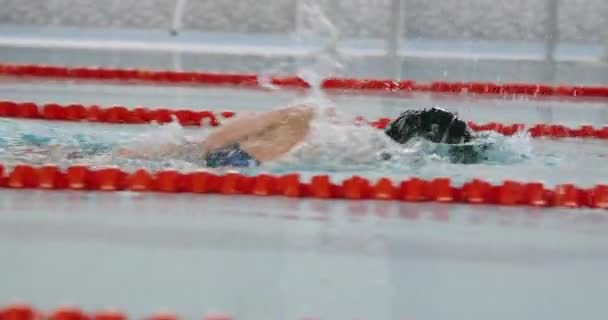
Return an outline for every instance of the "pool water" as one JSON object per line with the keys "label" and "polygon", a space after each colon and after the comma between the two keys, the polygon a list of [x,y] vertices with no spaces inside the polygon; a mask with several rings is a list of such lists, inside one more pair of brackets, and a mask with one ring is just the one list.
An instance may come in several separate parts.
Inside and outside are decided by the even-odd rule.
{"label": "pool water", "polygon": [[[606,319],[605,295],[608,285],[604,272],[608,266],[608,216],[602,210],[424,204],[389,201],[349,201],[263,197],[123,192],[83,192],[4,189],[0,193],[0,305],[20,298],[46,310],[69,303],[91,311],[112,307],[126,311],[130,318],[140,318],[160,310],[170,310],[188,319],[200,319],[204,313],[217,311],[231,314],[237,319]],[[398,161],[381,167],[375,163],[358,166],[337,161],[277,163],[249,170],[245,173],[299,171],[304,178],[328,170],[335,181],[354,174],[370,177],[449,176],[459,182],[475,176],[498,182],[504,179],[537,180],[550,184],[573,182],[585,186],[606,182],[606,141],[573,139],[532,139],[524,136],[499,139],[506,150],[493,161],[474,165],[449,164],[419,146],[422,156],[416,166]],[[171,125],[163,127],[0,119],[0,163],[54,163],[64,166],[78,162],[100,165],[117,164],[129,170],[142,166],[155,170],[167,167],[189,170],[200,168],[200,164],[174,159],[139,161],[110,157],[111,148],[135,141],[173,141],[206,135],[208,131]],[[243,89],[109,84],[0,77],[1,100],[181,108],[215,110],[264,111],[305,97],[302,91],[247,90]],[[364,96],[332,93],[328,98],[346,117],[396,117],[403,109],[441,105],[468,120],[601,126],[608,123],[608,100],[552,99],[422,94]],[[426,58],[430,42],[407,42],[406,46],[423,47],[422,58],[402,58],[395,65],[384,58],[344,59],[340,75],[360,77],[406,77],[418,80],[531,81],[606,84],[606,65],[599,62],[559,62],[549,64],[539,61]],[[52,48],[17,46],[28,34],[4,27],[0,58],[6,62],[112,66],[293,74],[298,67],[298,58],[257,56],[239,51],[232,55],[178,52],[162,47],[163,52],[99,48],[67,49],[57,40]],[[75,40],[77,32],[61,30],[58,40]],[[102,32],[129,44],[123,31]],[[238,40],[260,45],[260,38],[248,35]],[[50,32],[28,31],[39,40]],[[481,47],[463,48],[471,55]],[[437,41],[440,47],[458,49],[451,45]],[[538,46],[525,45],[528,54]]]}
{"label": "pool water", "polygon": [[[605,318],[603,295],[608,286],[601,274],[605,270],[608,222],[603,211],[582,209],[551,209],[424,204],[374,201],[331,201],[300,199],[183,195],[124,192],[113,193],[3,190],[0,195],[0,250],[4,259],[0,267],[0,302],[23,299],[47,310],[63,304],[74,304],[91,311],[112,306],[139,318],[160,310],[171,310],[189,319],[198,319],[206,312],[220,311],[232,314],[238,319],[358,318],[363,319],[540,319]],[[512,145],[509,155],[522,153],[530,156],[522,161],[460,165],[435,160],[427,153],[421,166],[413,168],[400,162],[384,168],[374,164],[357,167],[328,162],[315,167],[307,163],[278,164],[252,169],[245,173],[297,171],[305,178],[328,170],[335,181],[354,174],[370,177],[449,176],[458,182],[475,176],[498,182],[504,179],[537,180],[550,184],[573,182],[586,186],[606,181],[606,141],[573,139],[530,139],[524,136],[503,139],[503,145]],[[201,166],[176,159],[146,162],[107,157],[111,148],[134,140],[167,141],[205,135],[208,131],[177,126],[117,125],[10,119],[0,119],[0,162],[41,164],[49,162],[65,165],[86,160],[95,165],[117,164],[128,169],[144,166],[156,170],[168,166],[190,171]],[[28,82],[5,79],[0,84],[2,99],[23,101],[188,108],[237,111],[265,110],[303,98],[301,92],[208,88],[148,86],[62,82]],[[474,121],[535,122],[600,125],[607,123],[605,102],[514,98],[494,99],[456,95],[358,96],[333,94],[328,98],[347,116],[396,116],[405,107],[442,106]],[[72,152],[89,154],[89,158],[67,159]]]}
{"label": "pool water", "polygon": [[[262,111],[286,104],[293,100],[305,98],[307,93],[303,91],[292,91],[286,90],[270,91],[206,87],[133,85],[105,84],[90,82],[58,81],[48,81],[0,77],[0,94],[5,100],[48,102],[67,104],[75,102],[85,104],[139,106],[214,110],[232,110],[236,111],[251,110]],[[383,116],[396,117],[403,109],[438,105],[459,113],[461,118],[478,122],[494,121],[532,123],[556,123],[568,125],[593,124],[599,126],[608,123],[608,101],[604,99],[597,100],[576,98],[572,99],[536,98],[510,96],[500,97],[429,94],[419,93],[392,95],[364,95],[348,92],[343,94],[330,94],[330,99],[344,112],[372,118]]]}
{"label": "pool water", "polygon": [[200,319],[203,313],[218,311],[232,314],[237,319],[359,318],[364,319],[543,319],[602,318],[605,313],[603,295],[608,283],[602,275],[605,270],[608,222],[603,212],[587,210],[546,209],[425,204],[373,201],[329,201],[301,199],[124,193],[28,192],[9,190],[0,192],[0,250],[2,254],[0,300],[24,299],[45,310],[72,303],[91,311],[112,307],[126,311],[130,317],[140,318],[160,310],[175,311],[186,319]]}
{"label": "pool water", "polygon": [[[542,181],[548,184],[571,183],[587,186],[604,183],[608,177],[608,169],[603,165],[606,160],[608,141],[589,139],[534,139],[524,134],[508,137],[493,134],[478,141],[493,141],[494,147],[486,154],[489,160],[476,164],[463,165],[451,163],[444,147],[437,147],[423,142],[393,147],[396,157],[387,161],[378,161],[377,154],[384,150],[375,150],[366,145],[370,140],[385,138],[383,134],[375,129],[358,127],[353,125],[341,126],[323,124],[313,126],[320,138],[330,140],[316,157],[305,156],[267,163],[259,167],[240,169],[244,174],[299,172],[305,180],[316,174],[330,173],[333,180],[338,182],[355,174],[372,179],[386,176],[398,180],[413,176],[428,178],[450,176],[456,184],[478,177],[499,183],[506,179]],[[187,171],[205,168],[204,164],[177,158],[166,158],[150,160],[124,158],[112,155],[112,148],[123,147],[139,148],[163,144],[177,144],[204,139],[209,129],[183,128],[175,123],[163,126],[147,125],[115,125],[80,123],[63,123],[10,119],[2,119],[0,129],[0,162],[10,166],[17,163],[42,164],[53,163],[61,166],[82,163],[98,166],[116,165],[131,171],[141,167],[156,170],[170,168]],[[456,95],[357,96],[335,95],[309,100],[322,105],[331,105],[337,109],[341,120],[346,123],[360,114],[369,117],[394,117],[407,108],[422,108],[436,105],[459,113],[461,118],[467,120],[535,123],[544,122],[577,125],[584,123],[599,125],[605,120],[605,102],[592,100],[581,103],[553,99],[493,98]],[[242,89],[210,89],[138,86],[104,85],[87,83],[37,82],[15,84],[6,81],[0,87],[5,98],[23,100],[23,96],[36,102],[81,103],[116,103],[134,106],[138,105],[172,107],[185,107],[220,111],[228,109],[243,112],[264,110],[302,100],[305,93],[297,91],[278,92]]]}

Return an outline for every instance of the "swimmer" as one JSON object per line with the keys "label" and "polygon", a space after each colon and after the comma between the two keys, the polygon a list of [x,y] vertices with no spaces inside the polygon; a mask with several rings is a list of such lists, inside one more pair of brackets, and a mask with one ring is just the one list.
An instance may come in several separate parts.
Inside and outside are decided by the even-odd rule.
{"label": "swimmer", "polygon": [[[296,105],[254,115],[238,117],[215,129],[204,139],[200,141],[149,148],[127,149],[123,148],[115,150],[115,155],[134,158],[182,157],[203,164],[209,168],[226,167],[245,167],[278,160],[296,149],[315,133],[312,127],[313,119],[321,113],[309,105]],[[476,138],[465,123],[454,114],[439,108],[420,110],[409,110],[404,112],[383,131],[373,130],[383,137],[374,141],[382,140],[385,145],[389,143],[403,145],[415,139],[421,139],[429,142],[448,146],[450,161],[456,163],[475,163],[483,160],[483,151],[490,146],[486,144],[477,145],[469,144]],[[388,150],[379,150],[377,160],[389,160],[394,155]],[[357,144],[356,141],[346,140],[344,144]],[[381,144],[378,148],[383,149]]]}

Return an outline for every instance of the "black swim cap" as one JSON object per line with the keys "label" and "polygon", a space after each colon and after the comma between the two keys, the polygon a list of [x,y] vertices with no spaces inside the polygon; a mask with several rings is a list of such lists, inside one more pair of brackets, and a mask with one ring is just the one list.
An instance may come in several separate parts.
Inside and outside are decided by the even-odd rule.
{"label": "black swim cap", "polygon": [[397,119],[393,121],[385,131],[387,135],[397,142],[403,144],[415,137],[421,137],[437,143],[457,144],[470,141],[472,137],[465,122],[457,118],[457,116],[445,110],[438,108],[420,110],[409,110],[402,113]]}

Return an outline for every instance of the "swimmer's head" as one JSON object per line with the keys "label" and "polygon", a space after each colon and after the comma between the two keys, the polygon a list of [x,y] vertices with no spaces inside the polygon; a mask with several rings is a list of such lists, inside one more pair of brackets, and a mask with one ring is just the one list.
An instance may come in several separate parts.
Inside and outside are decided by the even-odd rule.
{"label": "swimmer's head", "polygon": [[402,113],[397,119],[392,122],[386,130],[386,134],[398,143],[405,143],[415,137],[421,137],[436,143],[456,144],[471,141],[471,135],[464,121],[458,119],[456,115],[439,108],[432,108],[428,110],[409,110]]}

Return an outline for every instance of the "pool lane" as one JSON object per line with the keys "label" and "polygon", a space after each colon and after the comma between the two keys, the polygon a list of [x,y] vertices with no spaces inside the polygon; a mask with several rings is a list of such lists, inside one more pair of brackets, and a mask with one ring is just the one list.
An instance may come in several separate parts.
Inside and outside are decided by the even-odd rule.
{"label": "pool lane", "polygon": [[[504,319],[525,318],[542,319],[603,318],[607,314],[602,293],[608,291],[608,282],[601,275],[608,265],[608,221],[604,212],[589,210],[511,208],[367,201],[353,202],[268,198],[122,193],[53,192],[1,190],[0,195],[0,284],[0,302],[22,299],[44,309],[71,303],[92,311],[111,306],[127,311],[131,317],[142,317],[159,310],[173,310],[188,319],[199,319],[204,312],[219,311],[231,313],[238,319],[358,318],[363,319]],[[296,95],[285,92],[266,93],[247,90],[68,84],[8,84],[0,86],[3,99],[43,102],[114,104],[260,110],[291,101]],[[344,112],[369,116],[396,115],[404,103],[416,106],[434,103],[453,106],[464,116],[476,121],[503,119],[536,122],[571,120],[599,125],[603,122],[604,102],[582,103],[501,99],[490,100],[422,95],[399,99],[371,97],[333,97]],[[549,182],[579,181],[586,184],[608,177],[601,156],[606,148],[605,142],[576,140],[534,141],[537,150],[547,153],[560,152],[566,160],[553,167],[459,166],[462,174],[480,176],[499,181],[504,178],[539,179]],[[157,129],[149,126],[127,126],[4,119],[1,124],[46,131],[51,129],[122,138]],[[440,175],[451,170],[447,165],[422,174]]]}
{"label": "pool lane", "polygon": [[[200,87],[157,86],[126,84],[81,83],[70,81],[26,81],[14,78],[0,78],[0,99],[6,100],[66,103],[82,103],[86,104],[140,106],[216,110],[266,110],[307,98],[306,92],[285,90],[271,91],[232,88]],[[342,112],[369,117],[395,116],[405,109],[439,106],[459,113],[461,118],[478,122],[490,121],[536,123],[538,122],[570,125],[591,124],[600,126],[608,123],[608,99],[574,99],[514,97],[495,97],[468,95],[446,95],[418,93],[403,95],[365,95],[349,93],[339,94],[329,92],[329,98]]]}
{"label": "pool lane", "polygon": [[305,317],[329,318],[434,319],[440,318],[495,319],[532,318],[570,319],[576,315],[597,319],[606,314],[602,293],[608,289],[608,282],[601,275],[608,265],[607,247],[608,221],[603,212],[471,206],[450,206],[368,201],[355,202],[242,197],[235,201],[233,197],[121,193],[107,193],[3,191],[0,195],[0,247],[4,259],[0,267],[0,300],[25,299],[46,310],[62,304],[75,304],[91,311],[112,306],[128,312],[129,316],[139,318],[159,310],[173,310],[188,319],[199,319],[204,312],[217,311],[229,312],[239,319],[285,318],[294,319]]}

